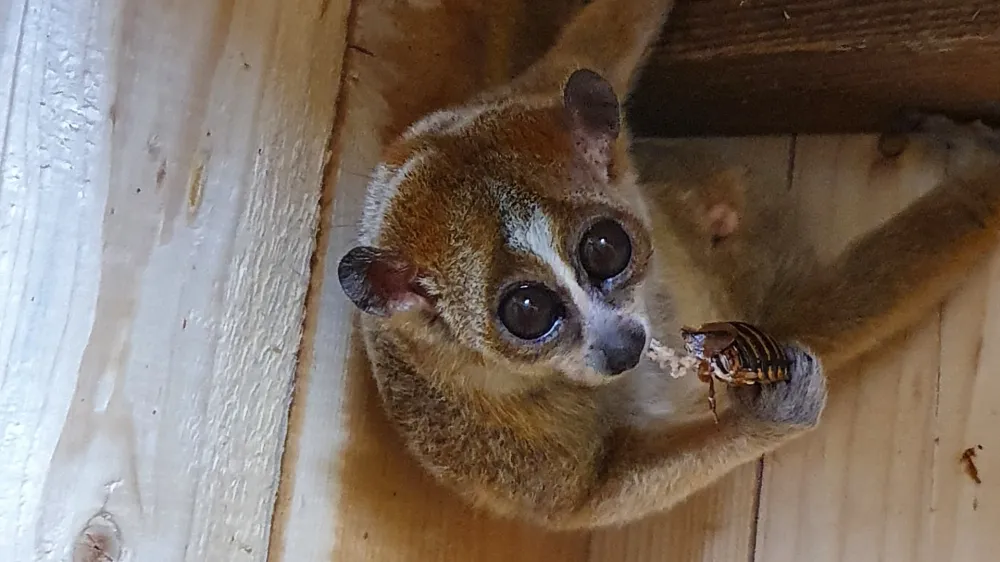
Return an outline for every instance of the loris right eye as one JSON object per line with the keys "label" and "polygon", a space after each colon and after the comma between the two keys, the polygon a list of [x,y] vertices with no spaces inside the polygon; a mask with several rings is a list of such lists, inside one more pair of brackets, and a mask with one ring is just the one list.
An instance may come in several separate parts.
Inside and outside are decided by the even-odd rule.
{"label": "loris right eye", "polygon": [[554,329],[565,314],[565,308],[558,295],[543,285],[539,284],[522,284],[509,291],[501,300],[498,313],[500,320],[508,331],[516,337],[526,340],[535,340],[548,334]]}
{"label": "loris right eye", "polygon": [[630,237],[619,224],[613,220],[606,219],[598,222],[588,229],[581,240],[578,252],[581,264],[589,277],[599,283],[615,277],[627,268],[631,260],[632,254],[632,247]]}

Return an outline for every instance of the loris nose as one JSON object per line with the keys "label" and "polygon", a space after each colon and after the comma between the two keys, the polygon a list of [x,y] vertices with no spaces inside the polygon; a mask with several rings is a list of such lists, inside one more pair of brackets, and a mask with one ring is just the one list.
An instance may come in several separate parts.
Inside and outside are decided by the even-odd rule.
{"label": "loris nose", "polygon": [[636,322],[630,322],[624,325],[606,338],[602,350],[605,357],[605,370],[607,375],[615,376],[635,367],[639,362],[645,347],[646,337],[644,328]]}

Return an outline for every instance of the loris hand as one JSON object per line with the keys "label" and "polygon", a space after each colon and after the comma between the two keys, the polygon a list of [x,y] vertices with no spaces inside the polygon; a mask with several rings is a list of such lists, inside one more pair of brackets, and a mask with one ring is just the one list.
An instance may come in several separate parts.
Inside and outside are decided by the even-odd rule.
{"label": "loris hand", "polygon": [[826,377],[820,361],[806,350],[798,346],[792,345],[785,348],[792,361],[789,380],[785,382],[729,387],[729,391],[739,409],[746,411],[749,415],[762,421],[801,426],[811,428],[816,426],[826,405],[827,395]]}

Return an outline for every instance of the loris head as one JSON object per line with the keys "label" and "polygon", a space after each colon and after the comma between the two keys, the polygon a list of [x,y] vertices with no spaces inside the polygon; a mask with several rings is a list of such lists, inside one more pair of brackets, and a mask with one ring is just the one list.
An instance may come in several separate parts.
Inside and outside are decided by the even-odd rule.
{"label": "loris head", "polygon": [[339,279],[346,296],[365,314],[381,318],[386,328],[406,329],[410,336],[444,352],[476,357],[483,365],[503,366],[496,376],[562,376],[586,384],[602,384],[638,365],[650,339],[642,288],[653,257],[648,220],[636,187],[621,129],[620,103],[609,82],[590,70],[575,70],[552,95],[515,96],[433,114],[421,120],[388,147],[370,185],[359,245],[346,254],[339,263]]}

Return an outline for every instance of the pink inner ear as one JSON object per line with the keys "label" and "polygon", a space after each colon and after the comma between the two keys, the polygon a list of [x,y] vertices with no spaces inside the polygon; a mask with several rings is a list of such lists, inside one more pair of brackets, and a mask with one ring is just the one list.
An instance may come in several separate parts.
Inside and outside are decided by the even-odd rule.
{"label": "pink inner ear", "polygon": [[388,306],[388,311],[392,314],[396,314],[413,310],[423,309],[427,307],[427,301],[422,297],[413,293],[409,293],[400,299],[389,301]]}
{"label": "pink inner ear", "polygon": [[429,303],[417,283],[418,273],[416,268],[401,260],[390,260],[386,259],[372,263],[368,273],[370,283],[384,299],[389,312],[396,313],[425,306]]}

